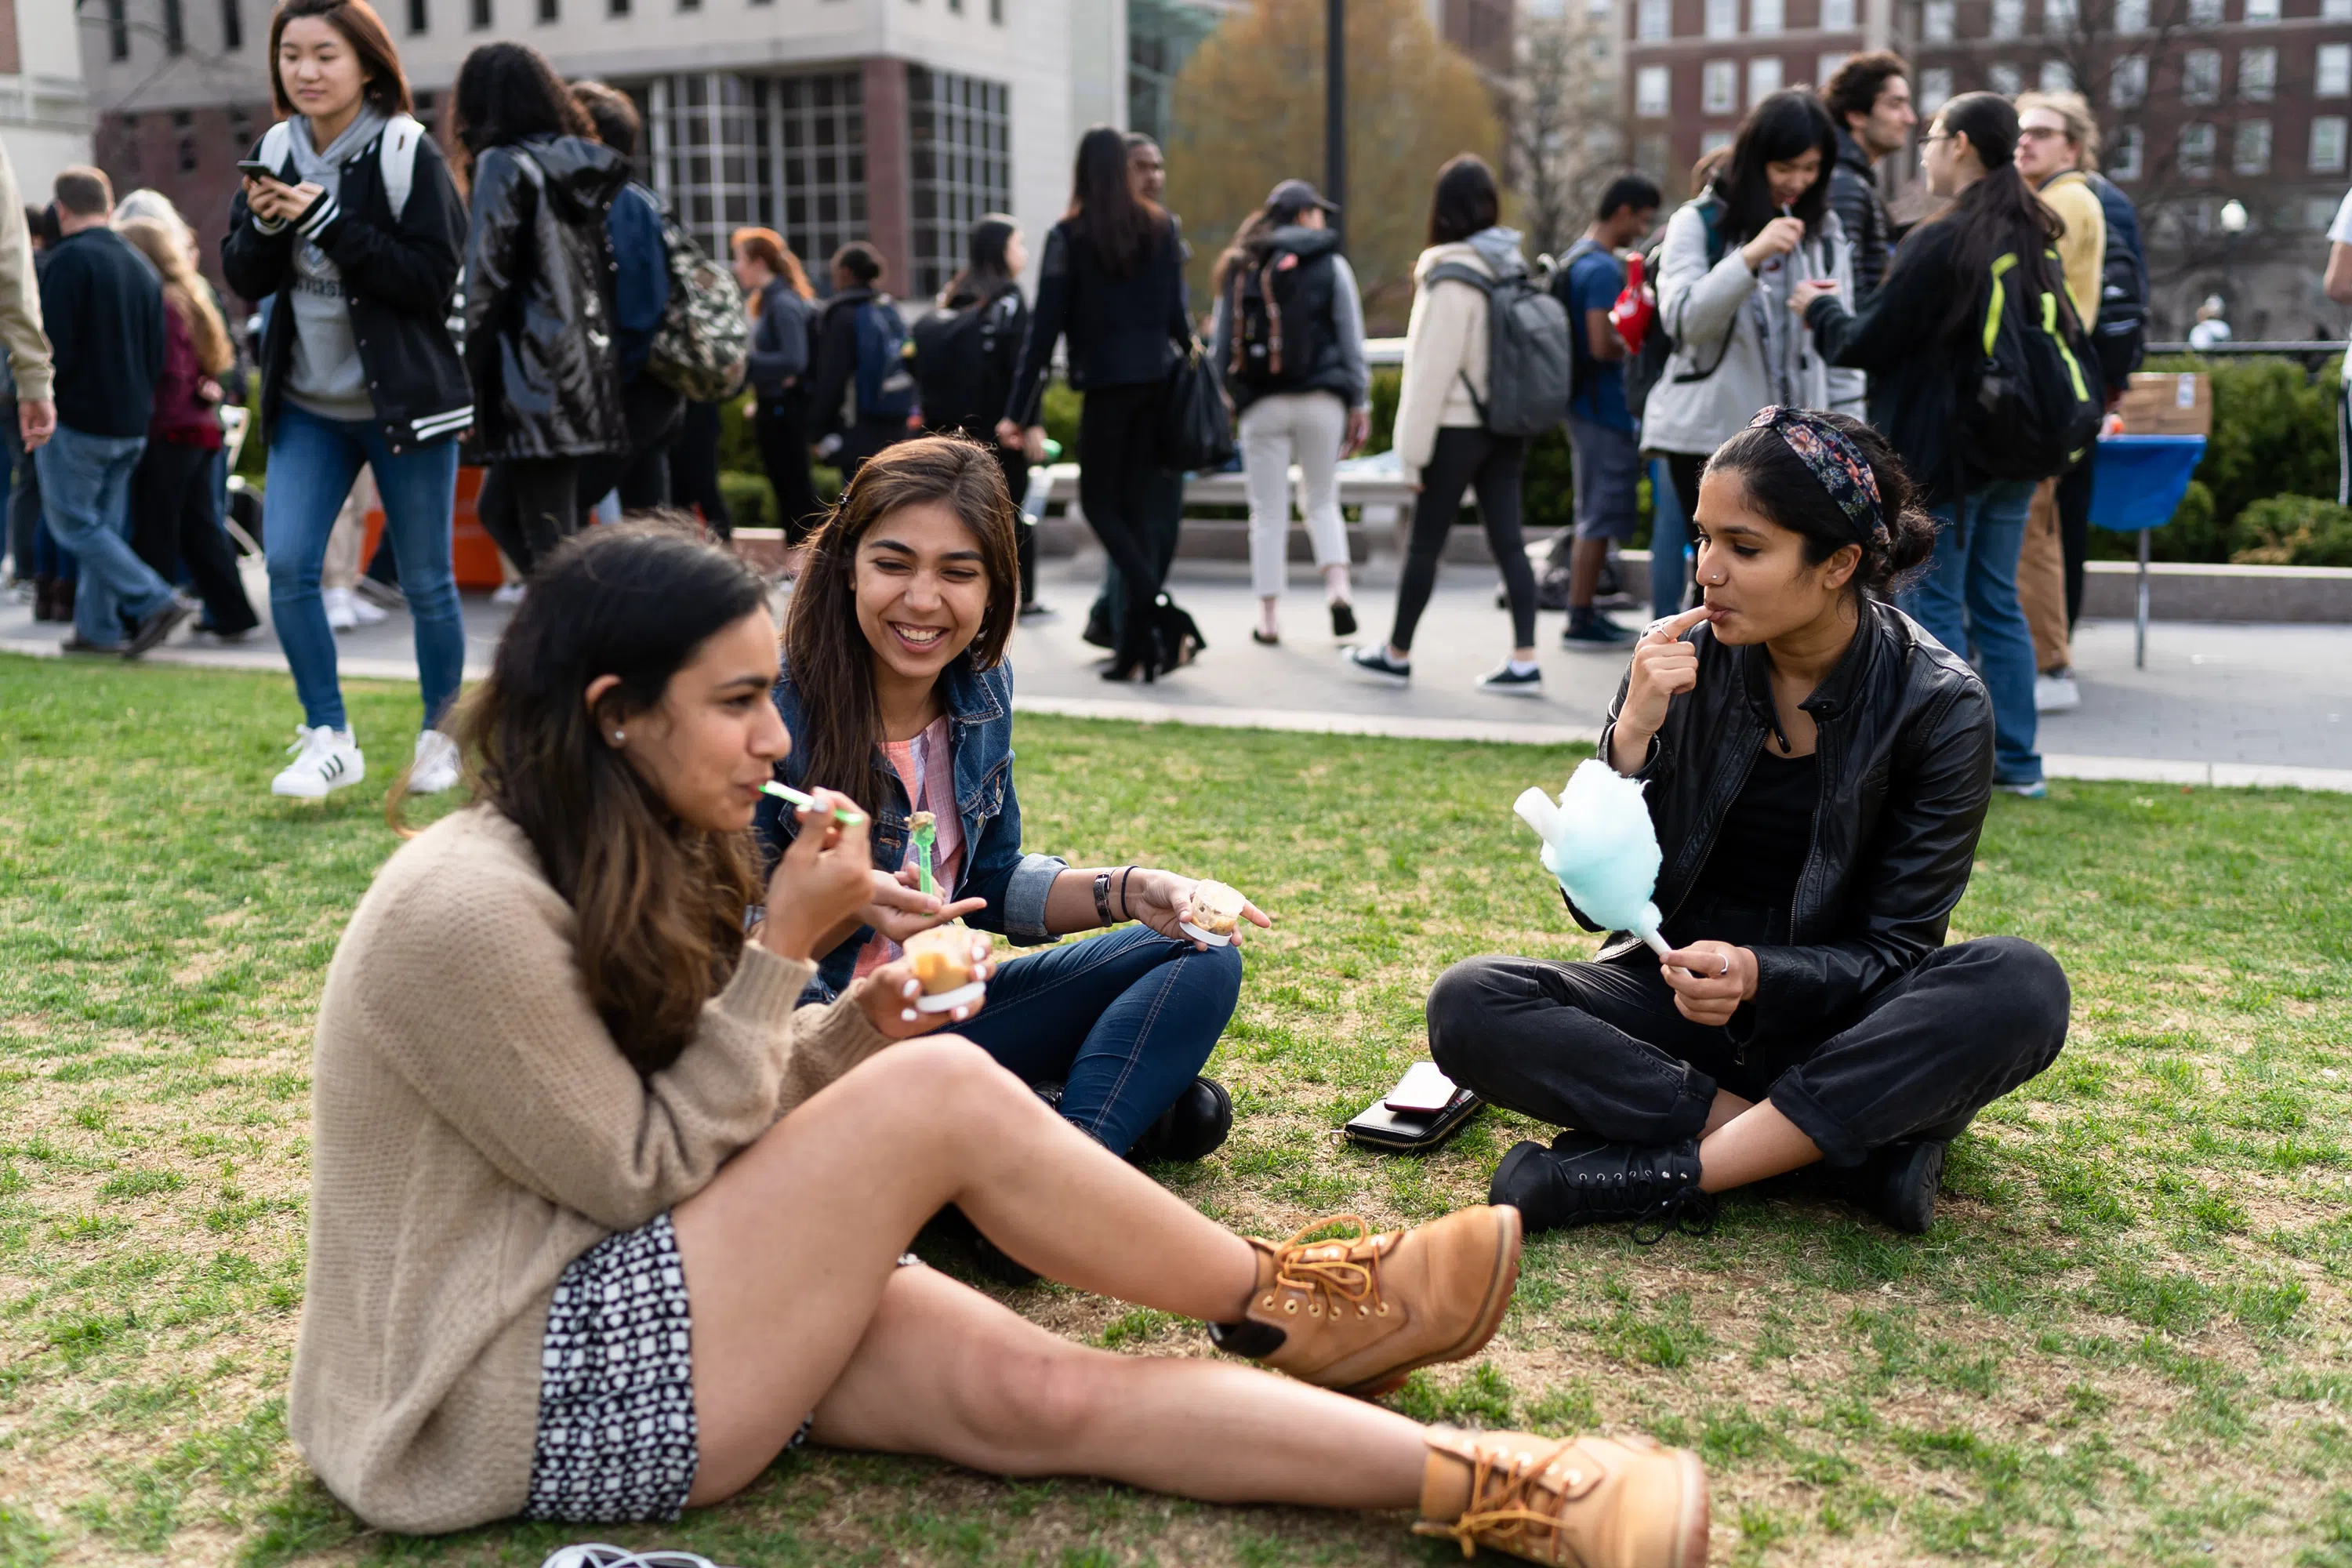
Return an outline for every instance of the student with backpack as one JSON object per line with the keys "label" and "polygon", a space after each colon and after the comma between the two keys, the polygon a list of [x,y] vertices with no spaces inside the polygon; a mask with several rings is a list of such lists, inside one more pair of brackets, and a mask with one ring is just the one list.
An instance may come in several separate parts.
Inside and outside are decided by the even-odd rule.
{"label": "student with backpack", "polygon": [[1354,634],[1347,535],[1338,500],[1337,462],[1361,447],[1370,431],[1369,394],[1360,295],[1328,216],[1339,211],[1303,179],[1281,181],[1242,226],[1215,268],[1211,353],[1230,404],[1235,410],[1249,499],[1251,575],[1262,615],[1252,638],[1262,646],[1279,643],[1277,606],[1286,578],[1291,463],[1297,461],[1305,485],[1304,512],[1336,637]]}
{"label": "student with backpack", "polygon": [[519,44],[497,43],[476,47],[461,65],[453,96],[454,132],[469,168],[472,196],[465,283],[466,357],[477,395],[478,448],[488,468],[477,507],[483,524],[527,581],[541,559],[581,526],[583,460],[626,450],[607,213],[627,181],[627,163],[617,152],[595,140],[588,118],[541,55]]}
{"label": "student with backpack", "polygon": [[731,264],[752,323],[749,374],[752,395],[749,401],[755,439],[775,501],[785,544],[784,575],[797,578],[806,541],[825,515],[811,475],[808,388],[815,321],[813,290],[798,258],[775,230],[743,226],[730,236]]}
{"label": "student with backpack", "polygon": [[1902,595],[1901,605],[1946,647],[1966,658],[1972,644],[1994,706],[1996,788],[2034,798],[2047,794],[2036,742],[2033,644],[2019,603],[2016,574],[2032,495],[2037,482],[2064,470],[2095,437],[2101,405],[2095,364],[2072,308],[2055,247],[2061,221],[2031,190],[2014,163],[2020,121],[2011,104],[1995,94],[1975,91],[1947,102],[1922,144],[1928,189],[1951,200],[1944,214],[1907,235],[1872,302],[1853,315],[1827,287],[1801,282],[1790,301],[1829,355],[1870,373],[1870,422],[1891,440],[1941,525],[1929,574]]}
{"label": "student with backpack", "polygon": [[1853,289],[1852,251],[1829,198],[1836,156],[1835,129],[1819,99],[1808,89],[1789,89],[1761,100],[1742,123],[1727,161],[1706,190],[1670,218],[1660,258],[1657,321],[1674,343],[1662,375],[1648,391],[1643,416],[1643,447],[1664,455],[1685,517],[1696,517],[1698,475],[1706,457],[1766,405],[1829,410],[1848,396],[1810,331],[1786,309],[1793,289],[1805,280],[1825,280],[1849,300]]}
{"label": "student with backpack", "polygon": [[[1570,356],[1566,310],[1529,279],[1516,230],[1499,226],[1499,192],[1485,160],[1464,153],[1442,166],[1433,190],[1424,249],[1416,262],[1393,445],[1417,496],[1392,627],[1386,644],[1350,648],[1345,656],[1356,671],[1402,687],[1411,679],[1410,648],[1432,592],[1444,541],[1459,515],[1465,488],[1475,488],[1480,520],[1504,581],[1514,634],[1510,653],[1477,682],[1481,689],[1503,695],[1540,696],[1542,689],[1535,646],[1536,583],[1523,543],[1521,510],[1527,440],[1567,416]],[[1552,351],[1544,355],[1534,340],[1551,329]]]}
{"label": "student with backpack", "polygon": [[[995,439],[995,426],[1012,389],[1030,315],[1017,281],[1028,260],[1024,234],[1011,215],[983,215],[968,235],[966,263],[941,291],[934,310],[913,328],[915,363],[924,428],[933,434],[961,434],[984,445],[992,453],[1016,503],[1026,493],[1031,459],[1026,441],[1011,447]],[[1034,526],[1024,519],[1015,527],[1022,617],[1047,613],[1036,598],[1036,547]]]}
{"label": "student with backpack", "polygon": [[809,433],[818,457],[838,467],[845,487],[867,458],[908,435],[908,421],[917,405],[915,381],[904,355],[908,330],[893,299],[878,288],[887,269],[879,250],[865,241],[852,241],[840,247],[831,259],[832,293],[818,314]]}
{"label": "student with backpack", "polygon": [[[631,177],[614,195],[604,225],[612,256],[613,315],[625,437],[621,449],[583,461],[578,484],[581,501],[590,506],[613,490],[625,512],[669,504],[667,447],[683,416],[685,397],[653,371],[650,360],[656,336],[671,307],[673,292],[666,205],[654,190]],[[642,129],[639,113],[629,96],[600,82],[574,83],[570,91],[592,124],[594,139],[626,159],[635,158]]]}
{"label": "student with backpack", "polygon": [[274,104],[283,115],[250,154],[278,171],[275,177],[247,177],[234,201],[221,254],[225,281],[237,295],[265,302],[260,419],[269,453],[264,535],[273,621],[304,711],[291,762],[272,782],[273,794],[315,799],[362,779],[366,763],[346,716],[320,581],[331,532],[362,464],[373,471],[414,629],[424,717],[408,774],[408,789],[425,794],[454,786],[460,772],[455,743],[436,728],[457,692],[466,648],[451,552],[458,436],[477,419],[473,392],[447,325],[466,237],[467,209],[438,147],[412,116],[409,90],[390,36],[365,0],[287,0],[273,16],[269,42]]}

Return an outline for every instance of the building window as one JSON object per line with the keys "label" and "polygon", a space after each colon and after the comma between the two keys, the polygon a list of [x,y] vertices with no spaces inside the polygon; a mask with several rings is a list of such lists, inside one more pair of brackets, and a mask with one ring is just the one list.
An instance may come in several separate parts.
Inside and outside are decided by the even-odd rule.
{"label": "building window", "polygon": [[493,26],[492,0],[471,0],[469,25],[473,31],[489,30]]}
{"label": "building window", "polygon": [[2188,17],[2189,26],[2202,29],[2215,27],[2222,25],[2224,18],[2223,0],[2189,0]]}
{"label": "building window", "polygon": [[2117,57],[2111,70],[2109,96],[2112,107],[2122,108],[2137,107],[2145,100],[2147,81],[2147,57],[2134,54]]}
{"label": "building window", "polygon": [[677,0],[677,9],[682,13],[699,11],[701,0]]}
{"label": "building window", "polygon": [[1848,53],[1842,51],[1822,52],[1817,58],[1817,69],[1815,80],[1826,86],[1849,57]]}
{"label": "building window", "polygon": [[227,118],[230,155],[236,160],[245,158],[254,144],[254,135],[250,111],[241,105],[234,105],[229,108]]}
{"label": "building window", "polygon": [[2024,26],[2025,0],[1993,0],[1991,10],[1991,37],[1997,39],[2013,39],[2022,36]]}
{"label": "building window", "polygon": [[2195,104],[2210,104],[2218,101],[2220,96],[2221,58],[2219,50],[2207,48],[2186,50],[2183,57],[2181,89],[2183,101]]}
{"label": "building window", "polygon": [[2232,165],[2234,172],[2242,175],[2259,175],[2269,172],[2272,155],[2272,124],[2267,119],[2241,121],[2234,129]]}
{"label": "building window", "polygon": [[1990,90],[2005,98],[2014,98],[2022,89],[2021,72],[2017,65],[2008,62],[1996,62],[1987,67],[1987,79]]}
{"label": "building window", "polygon": [[1003,0],[989,0],[989,19],[992,24],[1002,26],[1003,20]]}
{"label": "building window", "polygon": [[2243,21],[2250,25],[2274,25],[2280,20],[2281,11],[2279,0],[2245,0]]}
{"label": "building window", "polygon": [[557,23],[560,19],[560,0],[538,0],[537,8],[537,21],[544,26]]}
{"label": "building window", "polygon": [[2352,44],[2323,44],[2317,48],[2315,92],[2317,97],[2338,98],[2352,95]]}
{"label": "building window", "polygon": [[199,156],[193,131],[194,117],[191,110],[173,110],[172,120],[174,134],[177,172],[184,174],[194,173],[199,165]]}
{"label": "building window", "polygon": [[2347,119],[2341,116],[2316,116],[2310,121],[2308,163],[2313,172],[2336,173],[2345,170],[2346,161]]}
{"label": "building window", "polygon": [[1704,35],[1709,38],[1727,38],[1737,37],[1738,28],[1738,0],[1705,0]]}
{"label": "building window", "polygon": [[1640,0],[1636,15],[1637,40],[1643,42],[1664,42],[1671,37],[1672,0]]}
{"label": "building window", "polygon": [[2144,142],[2142,129],[2136,125],[2119,128],[2112,142],[2102,153],[2102,171],[2114,180],[2120,182],[2137,181],[2142,173]]}
{"label": "building window", "polygon": [[1748,63],[1748,104],[1751,108],[1772,93],[1780,90],[1784,79],[1782,60],[1777,55],[1751,58]]}
{"label": "building window", "polygon": [[221,0],[221,26],[224,51],[241,51],[244,40],[240,0]]}
{"label": "building window", "polygon": [[1757,36],[1776,36],[1783,32],[1785,16],[1783,0],[1749,0],[1749,16],[1750,32]]}
{"label": "building window", "polygon": [[1635,114],[1642,118],[1663,118],[1669,114],[1671,107],[1670,73],[1668,67],[1653,65],[1640,67],[1635,73]]}
{"label": "building window", "polygon": [[407,30],[413,36],[425,35],[429,29],[429,0],[407,0]]}
{"label": "building window", "polygon": [[183,0],[162,0],[161,9],[163,43],[167,54],[176,56],[184,53],[186,45]]}
{"label": "building window", "polygon": [[1955,0],[1927,0],[1922,8],[1923,38],[1929,43],[1951,43],[1955,35],[1956,11]]}
{"label": "building window", "polygon": [[1702,137],[1701,153],[1703,157],[1731,145],[1735,139],[1735,132],[1726,130],[1715,130],[1705,132]]}
{"label": "building window", "polygon": [[2277,52],[2273,47],[2247,47],[2241,51],[2238,77],[2239,97],[2250,101],[2270,101],[2275,93]]}
{"label": "building window", "polygon": [[971,226],[984,214],[1010,207],[1009,89],[1003,84],[909,66],[908,70],[909,195],[913,227],[913,266],[919,294],[929,297],[940,291],[962,263]]}
{"label": "building window", "polygon": [[2114,10],[2114,28],[2119,34],[2134,34],[2147,32],[2149,25],[2149,0],[2116,0]]}
{"label": "building window", "polygon": [[2180,129],[2178,144],[2180,173],[2190,178],[2209,178],[2213,172],[2216,139],[2215,128],[2210,123],[2193,122]]}
{"label": "building window", "polygon": [[1820,27],[1825,31],[1848,31],[1856,27],[1854,0],[1822,0],[1820,14]]}
{"label": "building window", "polygon": [[2077,24],[2079,14],[2076,0],[2043,0],[2042,12],[2043,35],[2064,38],[2072,35]]}
{"label": "building window", "polygon": [[2322,20],[2332,22],[2352,21],[2352,0],[2322,0],[2320,16]]}
{"label": "building window", "polygon": [[2052,59],[2042,62],[2038,68],[2037,85],[2040,90],[2046,93],[2057,93],[2074,90],[2075,86],[2072,67],[2063,60]]}
{"label": "building window", "polygon": [[1938,67],[1923,69],[1919,74],[1917,112],[1922,115],[1932,115],[1952,97],[1952,72],[1948,68]]}
{"label": "building window", "polygon": [[1729,60],[1706,61],[1702,71],[1702,111],[1710,114],[1727,114],[1737,111],[1737,63]]}

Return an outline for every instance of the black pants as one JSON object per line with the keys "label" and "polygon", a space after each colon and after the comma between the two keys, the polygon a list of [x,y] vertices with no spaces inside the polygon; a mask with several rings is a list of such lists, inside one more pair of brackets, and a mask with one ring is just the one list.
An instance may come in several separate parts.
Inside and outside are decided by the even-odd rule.
{"label": "black pants", "polygon": [[2063,567],[2064,598],[2070,632],[2079,617],[2084,589],[2089,520],[2093,496],[2093,458],[2087,456],[2074,468],[2060,478],[2053,494],[2057,508]]}
{"label": "black pants", "polygon": [[667,447],[682,417],[684,400],[680,394],[641,374],[623,384],[622,396],[626,449],[581,459],[577,499],[585,506],[593,506],[608,492],[616,490],[625,513],[667,507],[670,500]]}
{"label": "black pants", "polygon": [[204,447],[161,442],[150,438],[132,478],[131,543],[136,554],[169,584],[180,581],[183,568],[202,600],[208,629],[232,635],[259,625],[237,571],[236,552],[217,516],[213,483],[214,450]]}
{"label": "black pants", "polygon": [[778,398],[761,398],[753,420],[753,428],[762,464],[777,504],[780,523],[787,547],[799,547],[825,519],[825,508],[816,493],[812,476],[810,448],[807,437],[808,412],[806,392],[795,386]]}
{"label": "black pants", "polygon": [[1704,455],[1672,452],[1658,454],[1664,457],[1685,521],[1695,519],[1700,473],[1706,460]]}
{"label": "black pants", "polygon": [[1087,523],[1101,542],[1118,574],[1117,630],[1119,658],[1124,661],[1149,626],[1150,606],[1165,580],[1166,563],[1152,542],[1150,524],[1160,458],[1163,391],[1160,382],[1088,389],[1084,398],[1079,432],[1080,502]]}
{"label": "black pants", "polygon": [[484,528],[526,580],[534,574],[539,563],[580,527],[580,475],[583,458],[568,458],[509,459],[489,463],[477,501],[478,516]]}
{"label": "black pants", "polygon": [[1441,427],[1430,461],[1423,470],[1390,642],[1397,649],[1408,651],[1431,595],[1447,536],[1458,518],[1465,487],[1475,487],[1480,519],[1505,584],[1512,618],[1515,647],[1533,647],[1536,630],[1536,584],[1526,552],[1521,519],[1526,444],[1523,438],[1496,437],[1479,428]]}
{"label": "black pants", "polygon": [[1497,1105],[1612,1140],[1661,1147],[1698,1135],[1718,1087],[1750,1100],[1769,1100],[1839,1167],[1856,1164],[1873,1149],[1911,1137],[1951,1138],[1981,1109],[2043,1070],[2055,1059],[2065,1037],[2071,989],[2055,959],[2021,939],[1994,936],[1941,948],[1847,1017],[1739,1048],[1723,1029],[1685,1019],[1647,950],[1604,963],[1486,956],[1455,963],[1440,977],[1426,1008],[1432,1055],[1447,1075]]}
{"label": "black pants", "polygon": [[[1183,471],[1161,465],[1156,455],[1143,479],[1142,522],[1146,547],[1154,569],[1154,584],[1164,586],[1181,540],[1185,481]],[[1088,619],[1101,619],[1109,626],[1114,643],[1123,620],[1124,582],[1115,563],[1106,571],[1105,581]]]}
{"label": "black pants", "polygon": [[673,502],[683,508],[698,509],[707,527],[720,539],[731,538],[732,520],[719,487],[718,449],[720,432],[719,408],[716,403],[688,402],[668,452],[669,484]]}

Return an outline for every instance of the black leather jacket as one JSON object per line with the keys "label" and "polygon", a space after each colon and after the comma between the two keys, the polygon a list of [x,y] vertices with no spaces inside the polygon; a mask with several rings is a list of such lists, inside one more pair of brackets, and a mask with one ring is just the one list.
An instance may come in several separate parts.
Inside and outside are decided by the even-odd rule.
{"label": "black leather jacket", "polygon": [[[1976,673],[1895,607],[1865,600],[1862,626],[1839,663],[1801,707],[1817,722],[1820,789],[1811,845],[1798,879],[1785,946],[1758,946],[1759,988],[1728,1026],[1736,1042],[1802,1033],[1813,1037],[1944,944],[1950,913],[1965,890],[1992,785],[1993,731],[1990,696]],[[1696,689],[1675,699],[1639,777],[1664,854],[1655,902],[1670,921],[1705,867],[1718,828],[1776,723],[1764,649],[1719,644],[1704,623],[1685,635],[1700,652]],[[1599,744],[1607,758],[1627,689],[1622,681]],[[1612,958],[1638,945],[1638,938],[1614,932],[1600,956]]]}
{"label": "black leather jacket", "polygon": [[595,455],[624,450],[626,445],[613,313],[614,266],[606,224],[607,210],[627,180],[627,163],[610,149],[582,138],[540,138],[481,151],[473,169],[472,215],[466,253],[466,363],[474,385],[480,452],[485,461]]}

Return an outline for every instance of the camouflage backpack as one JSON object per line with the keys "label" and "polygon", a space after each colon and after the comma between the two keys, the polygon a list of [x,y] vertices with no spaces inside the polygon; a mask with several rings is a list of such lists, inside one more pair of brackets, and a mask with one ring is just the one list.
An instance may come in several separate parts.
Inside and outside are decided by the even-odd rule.
{"label": "camouflage backpack", "polygon": [[750,326],[741,294],[730,268],[706,256],[689,235],[665,210],[663,230],[670,287],[667,303],[649,346],[646,369],[656,380],[697,402],[715,402],[729,396],[741,385],[748,369]]}

